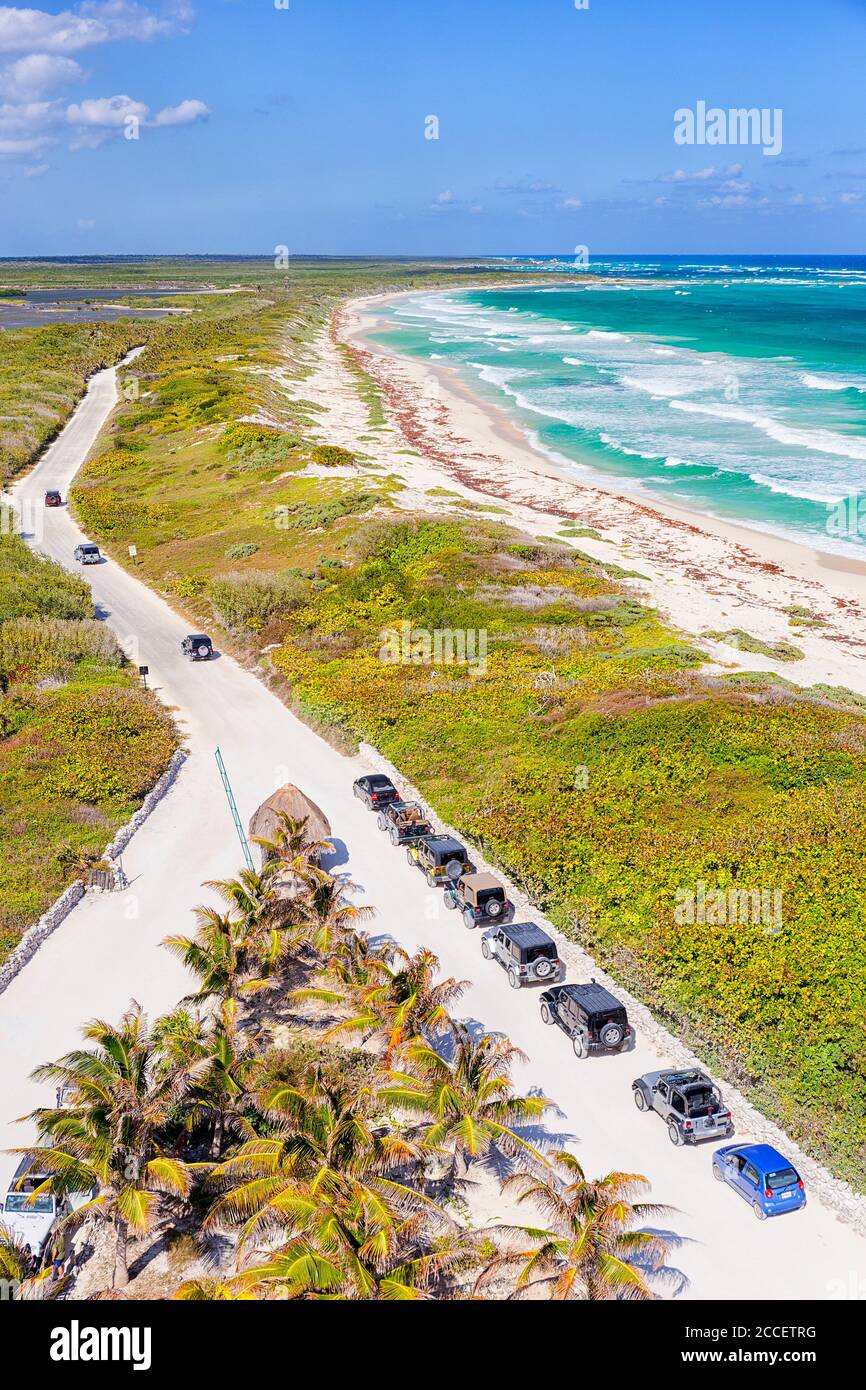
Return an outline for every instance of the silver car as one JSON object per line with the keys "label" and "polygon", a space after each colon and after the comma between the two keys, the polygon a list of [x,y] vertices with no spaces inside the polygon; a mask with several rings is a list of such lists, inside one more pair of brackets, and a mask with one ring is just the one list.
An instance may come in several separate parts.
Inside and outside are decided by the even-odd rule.
{"label": "silver car", "polygon": [[0,1223],[20,1238],[38,1260],[42,1255],[56,1220],[69,1212],[69,1207],[65,1198],[49,1194],[31,1195],[46,1179],[46,1175],[28,1169],[29,1160],[25,1158],[19,1165],[0,1207]]}
{"label": "silver car", "polygon": [[669,1137],[673,1145],[694,1144],[703,1140],[730,1137],[734,1131],[731,1114],[724,1103],[719,1089],[706,1074],[698,1069],[657,1071],[645,1074],[632,1083],[635,1104],[640,1111],[655,1110],[667,1124]]}

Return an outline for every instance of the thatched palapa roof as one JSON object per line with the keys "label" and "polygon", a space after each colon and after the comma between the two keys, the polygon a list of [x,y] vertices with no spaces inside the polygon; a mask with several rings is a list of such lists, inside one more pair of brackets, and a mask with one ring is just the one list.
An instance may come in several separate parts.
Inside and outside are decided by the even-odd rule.
{"label": "thatched palapa roof", "polygon": [[249,822],[249,837],[270,840],[275,839],[279,828],[279,815],[284,814],[295,820],[306,819],[306,838],[311,841],[329,840],[331,832],[329,822],[319,807],[295,786],[287,783],[270,795],[256,811]]}

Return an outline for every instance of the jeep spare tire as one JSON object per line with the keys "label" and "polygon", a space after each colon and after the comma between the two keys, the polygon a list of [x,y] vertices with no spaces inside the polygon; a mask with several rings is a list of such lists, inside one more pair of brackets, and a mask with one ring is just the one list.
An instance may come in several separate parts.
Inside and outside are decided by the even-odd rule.
{"label": "jeep spare tire", "polygon": [[204,658],[209,655],[209,647],[204,644],[199,644],[196,649],[197,653],[199,657]]}
{"label": "jeep spare tire", "polygon": [[496,917],[502,912],[502,904],[496,900],[492,900],[488,906],[488,912],[491,917]]}
{"label": "jeep spare tire", "polygon": [[603,1027],[600,1034],[600,1039],[603,1045],[610,1048],[619,1046],[624,1037],[624,1031],[622,1025],[614,1022],[610,1022]]}
{"label": "jeep spare tire", "polygon": [[463,866],[461,862],[455,859],[447,861],[445,868],[446,875],[451,882],[455,883],[459,880],[463,873]]}
{"label": "jeep spare tire", "polygon": [[540,958],[535,965],[535,972],[538,978],[543,979],[547,977],[551,972],[553,967],[551,962],[544,958]]}

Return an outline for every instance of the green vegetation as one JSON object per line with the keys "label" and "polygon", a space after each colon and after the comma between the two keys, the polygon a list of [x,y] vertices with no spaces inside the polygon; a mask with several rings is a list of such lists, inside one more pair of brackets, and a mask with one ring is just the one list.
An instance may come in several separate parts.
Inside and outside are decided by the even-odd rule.
{"label": "green vegetation", "polygon": [[788,662],[804,659],[804,652],[792,644],[783,640],[773,643],[766,642],[740,629],[732,629],[723,631],[706,630],[703,635],[708,638],[735,647],[736,649],[771,657],[777,660]]}
{"label": "green vegetation", "polygon": [[23,932],[76,875],[96,859],[162,772],[176,744],[171,721],[154,700],[139,689],[109,629],[95,619],[87,585],[31,553],[16,535],[0,535],[0,959],[5,958]]}

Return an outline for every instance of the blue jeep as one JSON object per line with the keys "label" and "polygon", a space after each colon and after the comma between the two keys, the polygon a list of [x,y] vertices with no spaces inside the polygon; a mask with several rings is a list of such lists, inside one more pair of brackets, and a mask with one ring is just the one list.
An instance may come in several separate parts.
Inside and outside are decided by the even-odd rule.
{"label": "blue jeep", "polygon": [[720,1148],[713,1154],[713,1175],[719,1181],[728,1183],[751,1205],[755,1215],[760,1220],[802,1208],[807,1204],[804,1183],[795,1169],[775,1148],[764,1144],[749,1145],[731,1145]]}

